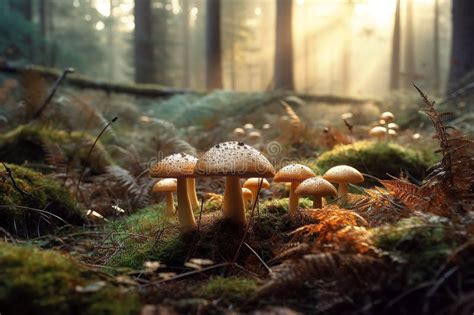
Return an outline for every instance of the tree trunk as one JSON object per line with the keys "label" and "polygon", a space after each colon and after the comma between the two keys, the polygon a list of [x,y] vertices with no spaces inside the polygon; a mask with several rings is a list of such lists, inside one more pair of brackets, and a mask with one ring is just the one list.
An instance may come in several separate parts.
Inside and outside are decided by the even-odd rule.
{"label": "tree trunk", "polygon": [[155,65],[152,29],[152,21],[151,0],[135,0],[134,17],[135,15],[134,46],[135,76],[136,83],[151,83],[155,82],[154,76],[155,74]]}
{"label": "tree trunk", "polygon": [[470,0],[452,0],[452,17],[453,21],[452,36],[451,64],[448,87],[448,92],[454,92],[459,86],[460,80],[464,78],[466,75],[474,70],[474,17],[474,1]]}
{"label": "tree trunk", "polygon": [[433,88],[435,94],[438,95],[440,92],[441,79],[440,76],[440,54],[439,31],[439,1],[435,0],[434,7],[434,23],[433,27],[434,32],[433,37],[433,46],[434,44],[433,51],[434,55],[433,56],[434,68],[433,66],[434,71]]}
{"label": "tree trunk", "polygon": [[39,12],[39,27],[40,35],[39,50],[41,57],[41,63],[44,65],[49,66],[49,60],[47,47],[46,43],[48,34],[48,19],[47,21],[48,14],[48,10],[46,0],[39,0],[38,8]]}
{"label": "tree trunk", "polygon": [[221,12],[220,0],[207,0],[206,31],[206,84],[208,89],[220,89],[223,87],[222,78],[222,61],[221,38]]}
{"label": "tree trunk", "polygon": [[394,24],[392,43],[391,69],[390,76],[390,87],[389,85],[391,91],[398,90],[400,87],[400,27],[400,0],[397,0],[395,15]]}
{"label": "tree trunk", "polygon": [[191,82],[190,63],[189,50],[190,32],[189,25],[190,21],[189,16],[190,16],[189,11],[189,0],[181,0],[182,9],[182,13],[183,35],[183,47],[182,45],[183,53],[183,88],[190,88]]}
{"label": "tree trunk", "polygon": [[414,32],[413,13],[413,0],[407,0],[406,17],[406,28],[405,47],[404,66],[405,78],[404,82],[406,88],[411,89],[412,87],[412,83],[415,79],[416,74],[415,65],[415,46]]}
{"label": "tree trunk", "polygon": [[293,56],[292,24],[292,18],[293,0],[277,0],[276,5],[276,32],[274,68],[274,89],[290,90],[294,90]]}
{"label": "tree trunk", "polygon": [[109,0],[110,10],[110,14],[107,20],[107,44],[109,53],[108,60],[108,76],[110,81],[113,82],[116,78],[116,67],[117,69],[116,55],[115,28],[114,13],[114,9],[115,9],[113,0]]}
{"label": "tree trunk", "polygon": [[[15,1],[10,1],[10,5],[12,9],[18,12],[25,20],[29,22],[33,22],[33,10],[32,0],[13,0]],[[26,51],[22,51],[22,55],[28,58],[30,62],[35,62],[35,55],[34,50],[35,52],[34,38],[29,34],[25,39],[25,43]]]}

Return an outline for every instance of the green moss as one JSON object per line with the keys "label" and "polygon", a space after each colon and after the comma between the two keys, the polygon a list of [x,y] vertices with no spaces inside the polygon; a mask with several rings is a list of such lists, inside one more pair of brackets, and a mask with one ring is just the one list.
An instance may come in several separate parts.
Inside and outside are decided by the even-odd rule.
{"label": "green moss", "polygon": [[257,284],[255,280],[236,276],[226,277],[215,277],[210,279],[201,289],[202,295],[207,298],[212,299],[222,299],[228,302],[238,302],[247,300],[250,298],[257,288]]}
{"label": "green moss", "polygon": [[[277,199],[274,199],[268,200],[263,203],[262,207],[266,212],[271,213],[277,213],[282,215],[288,212],[289,204],[289,198],[281,198]],[[309,199],[305,198],[299,198],[299,207],[305,209],[313,208],[312,207],[313,202]]]}
{"label": "green moss", "polygon": [[0,136],[0,160],[17,164],[21,164],[27,161],[30,163],[44,163],[48,161],[48,156],[54,155],[54,160],[62,164],[69,164],[70,167],[81,168],[85,166],[89,167],[93,173],[98,174],[103,173],[108,165],[112,164],[111,158],[100,142],[96,144],[88,162],[87,156],[90,149],[95,140],[92,136],[83,132],[69,132],[47,128],[36,127],[29,125],[25,125],[17,128],[5,134]]}
{"label": "green moss", "polygon": [[[28,247],[20,247],[0,242],[0,266],[2,281],[0,281],[0,311],[4,314],[136,314],[139,309],[137,295],[129,292],[124,292],[114,286],[105,283],[93,272],[84,268],[74,261],[53,251],[45,251]],[[93,288],[92,292],[80,292],[79,287],[86,288]]]}
{"label": "green moss", "polygon": [[424,151],[418,151],[404,148],[399,145],[388,142],[381,142],[361,141],[353,144],[336,146],[333,150],[324,153],[315,161],[323,173],[333,166],[344,164],[354,167],[360,171],[376,177],[382,179],[388,178],[387,174],[397,176],[403,171],[418,179],[423,179],[426,170],[437,161],[436,157],[432,152]]}
{"label": "green moss", "polygon": [[413,217],[412,218],[404,219],[395,224],[372,229],[372,238],[376,246],[388,252],[394,257],[401,261],[406,268],[402,271],[406,278],[407,283],[411,285],[429,279],[441,266],[456,247],[458,243],[457,239],[453,237],[453,233],[450,233],[449,227],[439,223],[433,223],[421,218]]}
{"label": "green moss", "polygon": [[68,190],[57,181],[42,174],[24,167],[9,164],[8,166],[12,171],[16,184],[24,193],[15,188],[6,172],[1,165],[0,178],[0,205],[2,205],[0,213],[0,226],[17,236],[24,237],[31,235],[37,236],[38,232],[42,233],[51,231],[57,226],[65,225],[64,219],[67,223],[76,224],[82,224],[84,221],[84,216],[77,204],[72,198]]}

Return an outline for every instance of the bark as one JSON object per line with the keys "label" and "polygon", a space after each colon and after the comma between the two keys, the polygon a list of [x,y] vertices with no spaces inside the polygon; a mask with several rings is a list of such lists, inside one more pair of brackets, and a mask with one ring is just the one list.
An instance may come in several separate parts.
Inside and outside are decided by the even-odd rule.
{"label": "bark", "polygon": [[461,79],[474,70],[474,5],[474,1],[470,0],[453,0],[452,5],[452,17],[453,21],[452,36],[451,65],[449,77],[448,90],[449,93],[454,92],[459,86]]}
{"label": "bark", "polygon": [[190,27],[189,22],[190,24],[189,13],[189,0],[181,0],[182,10],[183,37],[183,88],[189,88],[191,84],[191,80],[190,61],[189,52],[190,44],[189,46],[190,38]]}
{"label": "bark", "polygon": [[294,90],[293,54],[292,25],[292,18],[293,0],[277,0],[276,5],[276,32],[274,68],[274,89],[289,90]]}
{"label": "bark", "polygon": [[154,76],[155,74],[155,63],[153,42],[152,21],[151,0],[135,0],[134,17],[135,15],[134,46],[135,76],[135,81],[138,83],[151,83],[155,82]]}
{"label": "bark", "polygon": [[221,0],[207,0],[206,19],[206,84],[208,89],[220,89],[223,87],[222,78],[222,65],[221,32]]}
{"label": "bark", "polygon": [[392,42],[391,70],[390,75],[390,90],[392,91],[396,90],[400,88],[400,0],[397,0],[395,15],[394,24],[394,28]]}

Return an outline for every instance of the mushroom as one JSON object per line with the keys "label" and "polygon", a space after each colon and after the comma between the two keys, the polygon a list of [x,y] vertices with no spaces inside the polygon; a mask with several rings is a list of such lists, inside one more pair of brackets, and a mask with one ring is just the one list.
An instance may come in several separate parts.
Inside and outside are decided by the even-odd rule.
{"label": "mushroom", "polygon": [[225,176],[226,180],[223,204],[224,217],[237,224],[245,225],[245,211],[243,203],[242,192],[240,181],[240,177],[261,177],[273,177],[275,172],[273,167],[269,161],[257,150],[241,142],[231,141],[218,144],[214,146],[201,156],[196,165],[195,170],[195,174],[199,176]]}
{"label": "mushroom", "polygon": [[150,174],[152,177],[163,178],[177,178],[177,186],[178,216],[182,233],[188,233],[197,230],[197,226],[194,217],[188,194],[187,183],[187,178],[194,177],[194,168],[196,164],[196,158],[190,155],[182,153],[178,153],[166,157],[151,167]]}
{"label": "mushroom", "polygon": [[299,184],[303,181],[309,178],[316,176],[314,172],[308,167],[304,165],[298,164],[290,164],[280,169],[275,175],[273,181],[280,182],[291,183],[290,189],[289,200],[289,208],[288,210],[290,215],[296,214],[296,211],[299,204],[299,198],[295,191]]}
{"label": "mushroom", "polygon": [[396,137],[398,135],[396,131],[397,130],[391,129],[388,130],[388,135],[394,137]]}
{"label": "mushroom", "polygon": [[379,140],[377,141],[381,141],[385,138],[387,131],[388,130],[384,127],[380,126],[375,126],[377,127],[373,127],[369,132],[369,135],[374,138],[376,138]]}
{"label": "mushroom", "polygon": [[420,139],[421,139],[421,134],[417,133],[416,133],[412,135],[412,139],[416,141]]}
{"label": "mushroom", "polygon": [[388,129],[399,130],[400,128],[398,124],[394,123],[390,123],[387,125]]}
{"label": "mushroom", "polygon": [[251,131],[248,136],[248,139],[254,142],[256,142],[262,138],[260,137],[262,137],[260,132],[258,131]]}
{"label": "mushroom", "polygon": [[258,191],[260,184],[261,180],[262,181],[261,185],[261,189],[266,189],[270,188],[270,184],[266,179],[262,178],[257,178],[253,177],[248,179],[244,182],[243,187],[248,189],[252,192],[253,196],[252,201],[251,199],[252,204],[254,204],[258,196]]}
{"label": "mushroom", "polygon": [[253,194],[251,190],[247,188],[242,188],[242,193],[244,205],[246,208],[250,208],[250,207],[252,204]]}
{"label": "mushroom", "polygon": [[344,165],[338,165],[340,166],[335,166],[329,169],[323,176],[324,179],[332,183],[338,183],[338,196],[345,202],[348,191],[348,184],[360,183],[364,181],[363,175],[356,169],[350,166]]}
{"label": "mushroom", "polygon": [[177,180],[173,178],[166,178],[159,181],[153,186],[152,191],[154,193],[159,193],[164,192],[165,194],[166,201],[165,210],[165,214],[169,217],[173,216],[174,212],[174,207],[173,192],[175,192],[177,188]]}
{"label": "mushroom", "polygon": [[240,139],[245,136],[245,130],[242,128],[235,128],[233,131],[233,135],[236,139]]}
{"label": "mushroom", "polygon": [[264,130],[269,130],[271,127],[271,125],[267,123],[263,125],[262,128]]}
{"label": "mushroom", "polygon": [[250,123],[246,123],[243,127],[243,129],[247,130],[245,131],[250,131],[254,129],[254,125]]}
{"label": "mushroom", "polygon": [[[200,205],[199,202],[196,192],[196,182],[194,177],[190,177],[186,179],[187,181],[188,198],[189,198],[191,205],[192,209],[194,210],[198,209]],[[195,157],[196,161],[198,160]]]}
{"label": "mushroom", "polygon": [[309,196],[313,196],[313,209],[320,209],[322,206],[322,197],[329,196],[336,196],[337,194],[336,188],[328,181],[320,177],[314,177],[307,179],[300,183],[295,191],[296,195]]}
{"label": "mushroom", "polygon": [[389,123],[393,121],[395,117],[393,113],[389,112],[384,112],[380,115],[380,119],[385,121],[385,123]]}

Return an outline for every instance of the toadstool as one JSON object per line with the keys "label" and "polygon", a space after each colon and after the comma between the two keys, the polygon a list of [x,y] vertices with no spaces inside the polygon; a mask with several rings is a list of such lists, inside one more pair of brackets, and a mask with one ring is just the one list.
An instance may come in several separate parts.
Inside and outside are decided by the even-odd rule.
{"label": "toadstool", "polygon": [[166,200],[165,208],[165,212],[166,216],[170,217],[173,216],[174,212],[174,207],[173,192],[175,192],[177,188],[177,183],[176,179],[172,178],[166,178],[159,181],[154,185],[152,189],[152,193],[159,193],[164,192],[165,194],[165,202]]}
{"label": "toadstool", "polygon": [[199,176],[225,176],[226,180],[223,204],[224,217],[237,224],[245,225],[245,209],[243,204],[242,191],[240,182],[240,178],[257,177],[263,178],[266,177],[273,177],[275,172],[273,167],[269,161],[257,150],[241,142],[231,141],[218,144],[214,146],[201,156],[196,165],[195,170],[195,174]]}
{"label": "toadstool", "polygon": [[346,199],[348,191],[348,185],[351,184],[360,183],[364,181],[363,175],[356,169],[350,166],[344,165],[339,165],[331,168],[323,175],[324,179],[332,183],[338,183],[338,195],[341,199],[343,203]]}
{"label": "toadstool", "polygon": [[388,130],[384,127],[380,126],[375,126],[377,127],[373,127],[369,132],[369,135],[372,137],[376,138],[380,141],[384,139],[386,135],[387,131]]}
{"label": "toadstool", "polygon": [[304,165],[298,164],[290,164],[280,169],[275,175],[273,181],[280,182],[291,183],[290,189],[289,200],[289,208],[288,210],[290,215],[295,215],[299,202],[299,198],[295,191],[299,184],[300,183],[309,178],[317,176],[310,168]]}
{"label": "toadstool", "polygon": [[320,177],[313,177],[308,179],[307,179],[300,183],[295,191],[297,195],[305,196],[309,196],[313,197],[313,209],[320,209],[322,206],[322,197],[329,196],[336,196],[337,194],[336,188],[328,181]]}
{"label": "toadstool", "polygon": [[395,117],[393,113],[386,111],[388,112],[384,112],[380,115],[380,119],[385,121],[385,123],[389,123],[393,121]]}
{"label": "toadstool", "polygon": [[244,205],[246,208],[250,208],[251,204],[252,206],[253,195],[252,191],[250,189],[246,188],[242,188],[242,193]]}
{"label": "toadstool", "polygon": [[187,178],[194,177],[194,168],[196,164],[196,158],[190,155],[182,153],[178,153],[166,157],[151,167],[150,174],[152,177],[163,178],[177,178],[177,190],[178,212],[178,216],[182,232],[185,233],[191,232],[197,230],[197,227],[192,209],[188,194],[187,183]]}
{"label": "toadstool", "polygon": [[261,181],[261,189],[266,189],[270,188],[270,184],[266,179],[262,178],[257,178],[253,177],[248,179],[244,182],[243,187],[248,189],[252,192],[253,196],[251,201],[253,205],[254,204],[258,196],[258,192]]}

